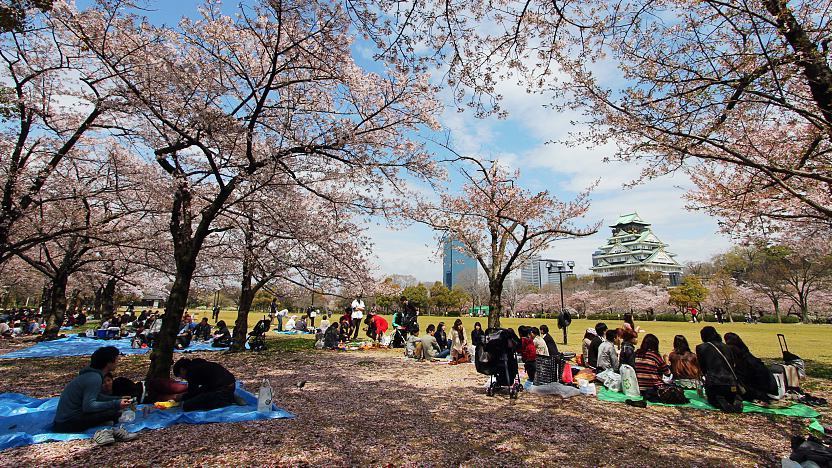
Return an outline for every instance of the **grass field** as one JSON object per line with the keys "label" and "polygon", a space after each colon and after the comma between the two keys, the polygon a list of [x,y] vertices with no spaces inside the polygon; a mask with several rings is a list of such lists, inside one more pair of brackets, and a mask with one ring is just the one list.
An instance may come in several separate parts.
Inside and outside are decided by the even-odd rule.
{"label": "grass field", "polygon": [[[815,376],[832,379],[832,325],[776,324],[761,324],[731,323],[719,324],[707,323],[715,326],[720,334],[731,332],[737,333],[746,343],[754,354],[763,359],[782,359],[776,333],[783,333],[787,338],[790,350],[807,361],[807,369]],[[574,320],[568,330],[568,345],[562,346],[562,331],[557,329],[556,319],[532,319],[502,318],[502,326],[517,329],[520,325],[539,326],[544,323],[548,325],[559,346],[563,350],[580,353],[582,338],[587,327],[594,327],[596,321],[582,319]],[[665,354],[671,351],[673,338],[677,333],[686,336],[692,348],[700,342],[699,330],[707,324],[681,322],[651,322],[646,321],[637,323],[648,332],[656,335],[660,341],[660,353]],[[442,320],[448,329],[453,323],[456,317],[420,316],[419,323],[422,331],[429,324],[437,324]],[[469,336],[475,322],[479,322],[486,328],[487,318],[462,317],[466,332]],[[237,312],[232,309],[221,310],[220,319],[225,320],[229,327],[233,327]],[[191,309],[190,312],[197,320],[206,315],[210,318],[210,309]],[[251,313],[249,323],[251,328],[263,314]],[[606,321],[608,327],[620,327],[623,322]],[[384,315],[386,319],[391,323],[391,316]]]}

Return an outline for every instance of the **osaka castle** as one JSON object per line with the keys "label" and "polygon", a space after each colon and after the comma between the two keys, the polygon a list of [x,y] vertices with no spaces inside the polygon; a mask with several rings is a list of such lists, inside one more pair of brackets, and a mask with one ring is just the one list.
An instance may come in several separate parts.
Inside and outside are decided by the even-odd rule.
{"label": "osaka castle", "polygon": [[637,213],[630,213],[619,217],[615,223],[610,226],[612,230],[612,236],[608,238],[606,243],[593,253],[592,258],[593,265],[590,269],[595,273],[604,276],[624,276],[633,274],[640,270],[651,272],[660,272],[670,276],[675,276],[681,273],[684,268],[674,259],[675,255],[665,249],[669,246],[664,243],[653,233],[649,223],[644,222]]}

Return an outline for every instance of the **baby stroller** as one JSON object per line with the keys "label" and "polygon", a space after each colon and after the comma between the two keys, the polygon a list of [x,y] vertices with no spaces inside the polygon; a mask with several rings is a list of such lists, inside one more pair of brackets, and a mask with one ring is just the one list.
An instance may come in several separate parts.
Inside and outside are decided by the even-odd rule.
{"label": "baby stroller", "polygon": [[510,399],[516,399],[521,386],[520,382],[516,352],[520,345],[520,340],[513,331],[502,329],[488,329],[486,333],[482,344],[477,345],[475,353],[475,366],[478,373],[490,376],[489,385],[486,392],[488,396],[493,396],[498,389],[508,387]]}
{"label": "baby stroller", "polygon": [[250,351],[264,351],[266,348],[265,340],[267,331],[270,329],[271,320],[265,318],[259,320],[251,332],[249,332],[248,344]]}

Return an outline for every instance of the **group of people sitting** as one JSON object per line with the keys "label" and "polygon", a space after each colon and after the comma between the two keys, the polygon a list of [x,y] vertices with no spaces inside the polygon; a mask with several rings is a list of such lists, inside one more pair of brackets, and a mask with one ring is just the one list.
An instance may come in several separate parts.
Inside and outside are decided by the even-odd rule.
{"label": "group of people sitting", "polygon": [[[17,336],[31,335],[40,334],[46,325],[46,320],[42,313],[35,309],[25,308],[13,308],[0,312],[0,338],[5,339],[11,339]],[[69,314],[67,320],[67,325],[71,326],[77,322],[86,323],[86,316],[82,311],[75,315]]]}
{"label": "group of people sitting", "polygon": [[129,433],[120,425],[123,414],[129,410],[134,411],[137,404],[153,403],[172,400],[181,404],[183,411],[208,410],[228,406],[235,402],[236,378],[220,364],[197,358],[193,359],[181,358],[173,365],[173,375],[185,382],[166,378],[151,378],[136,382],[124,377],[113,377],[118,364],[119,350],[112,346],[98,348],[91,356],[89,366],[85,368],[65,387],[60,396],[53,423],[53,429],[57,432],[69,433],[82,432],[92,427],[107,426],[92,437],[97,444],[105,445],[118,441],[133,440],[138,434]]}
{"label": "group of people sitting", "polygon": [[[111,333],[103,335],[109,338],[132,337],[131,345],[135,348],[155,347],[162,326],[165,315],[154,312],[143,311],[137,318],[130,312],[120,315],[114,315],[103,320],[99,330],[105,330]],[[194,323],[192,316],[186,312],[181,319],[176,337],[176,349],[183,349],[188,348],[193,340],[206,341],[212,341],[212,347],[227,347],[231,345],[232,338],[231,331],[223,320],[217,321],[215,330],[209,323],[207,317],[203,317],[199,323]]]}
{"label": "group of people sitting", "polygon": [[726,412],[741,412],[743,401],[757,401],[766,403],[778,394],[778,385],[771,370],[758,358],[754,356],[740,337],[735,333],[726,333],[722,338],[713,326],[705,326],[700,332],[701,343],[692,351],[685,335],[675,335],[672,350],[668,355],[661,355],[659,339],[655,335],[647,333],[639,342],[638,333],[631,325],[611,330],[603,323],[598,323],[593,329],[587,329],[584,341],[583,364],[599,373],[606,371],[623,375],[634,370],[640,394],[649,401],[660,401],[662,392],[669,386],[685,389],[704,390],[708,403]]}
{"label": "group of people sitting", "polygon": [[[426,328],[424,334],[420,336],[418,324],[413,327],[405,342],[405,355],[418,361],[440,359],[450,357],[450,364],[455,365],[470,362],[471,354],[465,330],[461,319],[456,319],[450,330],[446,332],[444,322],[439,322],[436,326],[430,323]],[[474,327],[481,332],[481,327],[478,322]],[[472,343],[476,340],[472,337]]]}

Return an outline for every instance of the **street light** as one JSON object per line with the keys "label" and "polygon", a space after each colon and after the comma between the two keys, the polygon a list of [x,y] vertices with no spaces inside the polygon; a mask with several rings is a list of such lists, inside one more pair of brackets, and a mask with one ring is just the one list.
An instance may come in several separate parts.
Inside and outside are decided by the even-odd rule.
{"label": "street light", "polygon": [[[561,304],[561,316],[564,312],[565,308],[564,302],[563,285],[562,273],[570,273],[574,270],[575,262],[570,260],[570,261],[565,262],[561,260],[557,260],[552,262],[547,263],[547,269],[549,273],[553,272],[553,268],[557,268],[554,271],[558,273],[559,277],[560,294]],[[563,343],[567,345],[567,326],[563,326]]]}

